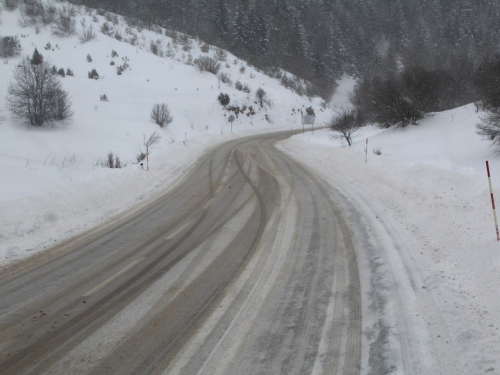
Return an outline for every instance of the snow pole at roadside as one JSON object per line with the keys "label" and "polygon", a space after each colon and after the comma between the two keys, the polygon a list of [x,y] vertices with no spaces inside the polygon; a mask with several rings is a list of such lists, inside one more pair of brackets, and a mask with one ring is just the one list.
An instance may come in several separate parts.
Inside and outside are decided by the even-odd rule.
{"label": "snow pole at roadside", "polygon": [[365,163],[367,163],[368,147],[368,138],[366,138],[366,142],[365,157]]}
{"label": "snow pole at roadside", "polygon": [[494,218],[496,231],[497,239],[497,241],[500,241],[500,233],[498,223],[495,206],[493,190],[492,185],[490,172],[489,163],[490,162],[486,161],[486,165],[488,178],[490,191],[492,205]]}

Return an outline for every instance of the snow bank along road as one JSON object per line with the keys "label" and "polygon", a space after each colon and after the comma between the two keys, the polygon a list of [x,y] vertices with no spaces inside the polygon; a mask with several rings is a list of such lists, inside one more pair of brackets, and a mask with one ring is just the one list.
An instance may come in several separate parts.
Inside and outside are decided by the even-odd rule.
{"label": "snow bank along road", "polygon": [[413,323],[398,308],[398,304],[385,301],[395,282],[383,274],[366,226],[348,198],[273,146],[276,142],[288,137],[284,132],[250,137],[227,143],[206,154],[171,191],[112,225],[46,255],[40,263],[26,262],[26,266],[4,271],[0,279],[0,374],[314,374],[403,373],[438,373],[430,355],[424,352],[426,331],[418,331],[419,338],[411,338]]}

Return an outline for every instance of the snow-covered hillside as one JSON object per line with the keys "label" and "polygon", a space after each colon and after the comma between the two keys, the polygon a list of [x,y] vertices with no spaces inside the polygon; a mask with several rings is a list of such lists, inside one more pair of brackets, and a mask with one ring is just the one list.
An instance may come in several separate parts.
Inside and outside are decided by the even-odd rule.
{"label": "snow-covered hillside", "polygon": [[[498,353],[500,346],[500,278],[500,244],[496,237],[485,164],[489,159],[497,202],[500,201],[500,157],[494,155],[489,142],[481,139],[474,128],[481,118],[472,104],[425,118],[418,126],[409,126],[404,129],[381,129],[371,125],[360,130],[352,147],[330,138],[329,130],[297,135],[280,144],[280,148],[294,156],[319,173],[354,201],[370,225],[390,228],[391,240],[379,249],[381,266],[386,274],[395,274],[403,305],[415,319],[415,330],[421,324],[428,325],[436,334],[436,338],[430,338],[425,345],[436,347],[436,353],[447,353],[441,359],[441,370],[449,368],[447,373],[479,374],[484,373],[499,374]],[[368,163],[365,160],[366,137],[369,141]],[[394,330],[398,329],[394,322],[387,322]],[[412,280],[413,285],[405,284],[406,279]],[[375,155],[373,150],[378,150],[383,154]],[[460,363],[450,363],[459,357]],[[393,249],[389,243],[396,243]]]}
{"label": "snow-covered hillside", "polygon": [[[183,166],[189,164],[208,147],[235,137],[255,132],[280,130],[301,126],[300,110],[313,106],[319,123],[328,113],[321,100],[301,97],[245,62],[229,54],[221,64],[220,72],[226,73],[232,81],[226,84],[213,74],[199,71],[191,64],[200,56],[215,56],[217,49],[211,45],[206,53],[206,43],[180,36],[166,37],[164,29],[142,30],[128,26],[122,17],[108,14],[98,15],[95,10],[85,11],[85,7],[76,7],[76,35],[64,38],[52,35],[51,26],[22,28],[19,24],[20,11],[4,11],[0,14],[0,36],[18,36],[23,49],[20,56],[3,60],[0,66],[0,114],[4,119],[0,126],[0,263],[26,256],[67,236],[76,234],[129,207],[158,187],[172,182]],[[5,105],[8,86],[16,66],[27,56],[31,56],[35,48],[55,67],[72,70],[75,75],[60,78],[63,88],[70,93],[74,115],[73,122],[52,127],[35,128],[12,117]],[[162,138],[160,143],[152,148],[151,172],[147,173],[134,163],[143,146],[143,137],[158,132]],[[151,109],[155,103],[167,103],[175,120],[166,128],[161,128],[150,120]],[[227,119],[232,113],[223,108],[216,98],[221,92],[230,95],[230,106],[247,107],[233,123],[233,134]],[[123,170],[104,168],[97,165],[111,151],[128,165]],[[80,42],[78,34],[91,26],[98,38],[85,43]],[[256,91],[260,88],[266,91],[270,103],[262,107],[256,98]],[[113,37],[103,34],[100,27],[106,22],[114,28]],[[95,68],[101,79],[88,79],[88,72]],[[120,76],[116,67],[124,64],[126,59],[129,66]],[[237,90],[236,82],[248,87],[248,92]],[[156,47],[158,56],[151,52],[151,41]],[[55,7],[68,6],[65,2],[57,2]],[[104,94],[110,101],[100,101]],[[121,41],[115,38],[116,32],[122,37]],[[187,147],[183,144],[187,136]]]}

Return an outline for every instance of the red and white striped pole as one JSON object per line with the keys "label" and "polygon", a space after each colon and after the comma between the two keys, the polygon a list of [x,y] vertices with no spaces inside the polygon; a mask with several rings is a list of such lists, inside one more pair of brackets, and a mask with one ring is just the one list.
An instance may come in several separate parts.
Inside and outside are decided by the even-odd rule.
{"label": "red and white striped pole", "polygon": [[493,190],[492,185],[490,172],[489,163],[490,162],[486,161],[486,165],[488,178],[492,205],[494,217],[495,225],[496,230],[497,240],[500,241],[500,233],[498,223],[495,206]]}

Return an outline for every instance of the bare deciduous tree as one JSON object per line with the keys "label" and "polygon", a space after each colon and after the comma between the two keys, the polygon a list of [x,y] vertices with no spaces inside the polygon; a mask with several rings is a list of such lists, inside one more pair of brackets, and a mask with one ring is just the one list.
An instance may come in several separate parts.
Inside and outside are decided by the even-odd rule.
{"label": "bare deciduous tree", "polygon": [[171,123],[173,122],[173,117],[167,105],[163,103],[161,104],[160,105],[159,103],[154,105],[152,110],[150,114],[151,119],[157,124],[161,127],[167,126]]}
{"label": "bare deciduous tree", "polygon": [[491,109],[487,110],[485,115],[481,116],[482,123],[476,125],[477,130],[477,134],[481,135],[485,140],[491,141],[492,145],[495,149],[495,155],[500,155],[500,108],[495,109]]}
{"label": "bare deciduous tree", "polygon": [[352,144],[352,138],[355,132],[357,132],[361,126],[356,120],[355,110],[342,106],[340,108],[334,111],[335,113],[330,119],[327,123],[333,133],[332,138],[335,139],[345,139],[350,147]]}
{"label": "bare deciduous tree", "polygon": [[6,99],[9,110],[17,117],[28,120],[32,126],[41,126],[46,123],[50,123],[57,121],[67,120],[72,117],[71,104],[68,94],[62,88],[57,75],[52,75],[49,63],[43,61],[39,64],[32,64],[28,57],[14,70],[14,79],[10,82]]}
{"label": "bare deciduous tree", "polygon": [[147,170],[149,171],[149,148],[154,145],[158,143],[161,139],[161,136],[156,132],[152,133],[148,139],[147,140],[145,134],[143,135],[144,137],[143,144],[146,148],[146,150]]}

